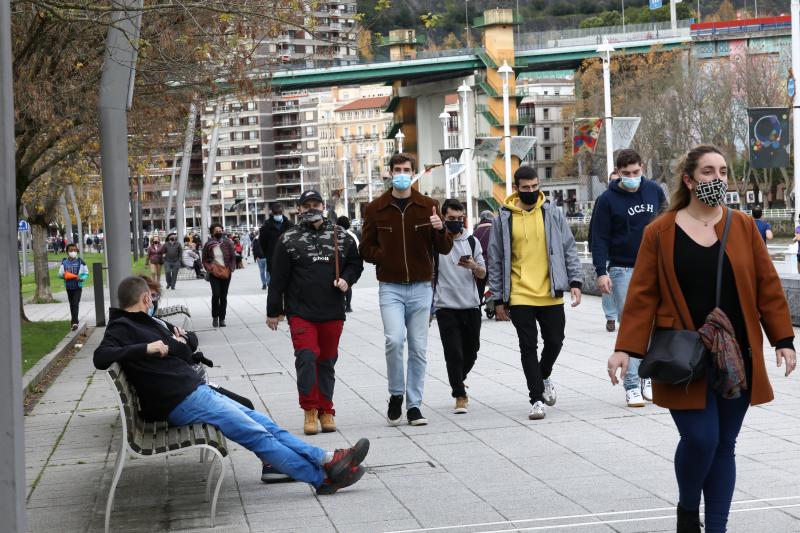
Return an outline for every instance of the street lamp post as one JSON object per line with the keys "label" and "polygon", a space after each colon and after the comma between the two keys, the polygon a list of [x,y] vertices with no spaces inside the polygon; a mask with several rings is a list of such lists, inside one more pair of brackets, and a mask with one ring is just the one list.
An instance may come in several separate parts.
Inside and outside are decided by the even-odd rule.
{"label": "street lamp post", "polygon": [[365,150],[366,155],[367,165],[368,189],[368,200],[370,203],[373,201],[372,182],[371,156],[372,151],[370,147]]}
{"label": "street lamp post", "polygon": [[246,223],[247,232],[249,233],[250,229],[250,219],[249,198],[248,185],[249,175],[245,177],[244,183],[245,201]]}
{"label": "street lamp post", "polygon": [[344,206],[345,216],[349,218],[350,217],[349,206],[348,192],[347,169],[347,158],[343,156],[341,160],[343,169],[343,190]]}
{"label": "street lamp post", "polygon": [[397,152],[402,154],[403,150],[403,141],[405,137],[405,136],[400,129],[395,136],[395,138],[397,146]]}
{"label": "street lamp post", "polygon": [[300,192],[301,196],[304,189],[304,174],[305,168],[301,163],[298,169],[300,173]]}
{"label": "street lamp post", "polygon": [[467,84],[465,79],[463,83],[457,90],[461,99],[462,109],[462,137],[465,168],[464,172],[466,187],[466,200],[467,216],[466,227],[470,230],[472,226],[473,210],[472,183],[472,174],[471,170],[472,164],[472,154],[470,146],[469,121],[469,109],[468,100],[471,89]]}
{"label": "street lamp post", "polygon": [[610,176],[614,169],[613,154],[613,143],[611,97],[610,80],[610,56],[614,49],[604,37],[603,43],[596,51],[601,55],[603,66],[604,100],[605,127],[606,141],[606,159],[607,167],[606,176]]}
{"label": "street lamp post", "polygon": [[[450,114],[444,111],[439,115],[443,128],[443,149],[449,149],[449,143],[448,126],[450,118]],[[448,200],[451,195],[451,188],[449,167],[449,163],[445,160],[443,161],[445,170],[445,196]]]}
{"label": "street lamp post", "polygon": [[[795,93],[792,104],[793,112],[793,152],[794,174],[794,193],[795,221],[800,215],[800,107]],[[791,44],[792,56],[791,60],[792,72],[796,73],[800,72],[800,0],[792,0],[791,5]]]}
{"label": "street lamp post", "polygon": [[502,66],[497,71],[502,75],[503,81],[503,88],[502,92],[503,100],[504,130],[504,149],[505,171],[505,178],[506,198],[512,194],[512,170],[511,149],[509,87],[509,77],[515,71],[504,61]]}

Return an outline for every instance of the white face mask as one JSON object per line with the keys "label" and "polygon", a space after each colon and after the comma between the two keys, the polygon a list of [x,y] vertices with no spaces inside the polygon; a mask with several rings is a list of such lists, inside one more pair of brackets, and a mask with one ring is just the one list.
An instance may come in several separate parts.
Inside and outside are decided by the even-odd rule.
{"label": "white face mask", "polygon": [[71,251],[73,252],[69,252],[68,255],[70,259],[74,259],[77,258],[78,254],[77,252]]}

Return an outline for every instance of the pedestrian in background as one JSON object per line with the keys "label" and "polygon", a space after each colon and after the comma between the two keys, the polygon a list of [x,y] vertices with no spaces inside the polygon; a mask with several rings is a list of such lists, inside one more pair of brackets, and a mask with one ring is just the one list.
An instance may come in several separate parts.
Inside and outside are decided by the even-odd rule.
{"label": "pedestrian in background", "polygon": [[162,250],[164,264],[167,289],[175,290],[178,274],[180,270],[182,261],[183,247],[177,240],[177,234],[173,232],[168,235],[166,240],[167,242],[163,245]]}
{"label": "pedestrian in background", "polygon": [[58,277],[64,280],[70,308],[71,322],[71,330],[77,330],[79,322],[79,305],[82,293],[82,288],[89,275],[88,267],[82,258],[79,257],[78,248],[74,243],[67,246],[67,258],[62,259],[59,269]]}
{"label": "pedestrian in background", "polygon": [[[488,251],[492,224],[495,214],[489,210],[483,210],[479,216],[479,222],[473,231],[473,235],[477,238],[481,245],[483,259],[484,265],[488,265]],[[488,275],[476,280],[477,285],[482,303],[484,296],[488,279]]]}
{"label": "pedestrian in background", "polygon": [[[674,461],[678,488],[677,527],[678,533],[700,533],[701,527],[699,512],[702,495],[705,501],[705,532],[714,533],[725,532],[736,479],[735,444],[749,405],[765,404],[774,398],[766,370],[762,326],[775,350],[779,368],[784,362],[786,377],[795,369],[794,334],[789,309],[778,275],[753,220],[740,211],[724,207],[728,180],[728,164],[720,149],[706,144],[691,149],[680,162],[669,211],[646,226],[628,292],[615,350],[608,361],[608,375],[614,386],[626,373],[631,357],[646,360],[653,329],[696,330],[711,353],[703,376],[684,384],[653,383],[654,403],[669,410],[680,435]],[[721,242],[728,215],[731,221],[722,259],[721,280],[717,276]],[[717,303],[717,284],[720,283],[720,299]]]}
{"label": "pedestrian in background", "polygon": [[210,236],[202,251],[202,260],[212,291],[212,302],[211,307],[213,327],[226,327],[227,296],[232,273],[236,268],[236,261],[233,242],[225,236],[223,227],[219,223],[214,223],[209,228]]}
{"label": "pedestrian in background", "polygon": [[765,244],[774,237],[771,226],[768,222],[761,220],[763,213],[761,206],[755,206],[752,210],[752,215],[757,227],[760,234]]}
{"label": "pedestrian in background", "polygon": [[267,272],[271,272],[271,262],[274,251],[280,236],[286,231],[295,225],[285,216],[282,203],[274,203],[271,207],[271,216],[266,219],[259,231],[259,238],[262,251],[267,261],[266,265]]}
{"label": "pedestrian in background", "polygon": [[[356,243],[356,247],[360,246],[360,242],[358,238],[354,232],[350,229],[351,225],[350,219],[345,216],[341,216],[337,219],[336,224],[344,228],[348,235],[350,235],[355,242]],[[349,313],[353,311],[351,306],[352,300],[352,287],[349,287],[347,292],[345,296],[345,312]]]}
{"label": "pedestrian in background", "polygon": [[153,235],[149,246],[146,251],[146,259],[145,263],[149,266],[152,276],[155,281],[160,283],[160,277],[163,260],[163,248],[160,243],[158,235]]}
{"label": "pedestrian in background", "polygon": [[262,250],[260,240],[261,239],[255,238],[252,240],[253,246],[253,256],[258,266],[262,285],[262,290],[266,290],[270,280],[270,276],[267,270],[267,260]]}

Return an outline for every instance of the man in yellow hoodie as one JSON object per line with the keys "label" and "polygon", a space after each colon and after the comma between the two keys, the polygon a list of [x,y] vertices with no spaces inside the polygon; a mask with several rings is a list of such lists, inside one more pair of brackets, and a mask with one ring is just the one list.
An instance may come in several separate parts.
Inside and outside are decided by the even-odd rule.
{"label": "man in yellow hoodie", "polygon": [[[527,165],[515,171],[514,178],[516,192],[507,198],[497,217],[493,221],[489,250],[489,287],[494,297],[497,320],[512,320],[519,338],[522,365],[528,386],[531,408],[528,416],[532,421],[545,418],[545,404],[552,406],[556,401],[556,391],[550,377],[564,340],[565,320],[563,292],[571,291],[573,308],[580,304],[583,273],[572,232],[561,210],[548,202],[539,188],[539,180],[535,170]],[[540,362],[537,353],[539,327],[542,333],[543,345]]]}

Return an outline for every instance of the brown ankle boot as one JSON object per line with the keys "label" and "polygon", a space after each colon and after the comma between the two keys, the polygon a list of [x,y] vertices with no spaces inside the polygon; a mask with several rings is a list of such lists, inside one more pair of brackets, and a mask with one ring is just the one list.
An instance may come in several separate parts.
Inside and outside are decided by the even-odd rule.
{"label": "brown ankle boot", "polygon": [[323,432],[335,432],[337,428],[335,422],[334,415],[330,413],[319,413],[319,419],[321,426]]}
{"label": "brown ankle boot", "polygon": [[318,409],[311,409],[309,410],[305,410],[304,423],[303,430],[306,435],[315,435],[319,432],[318,421]]}

